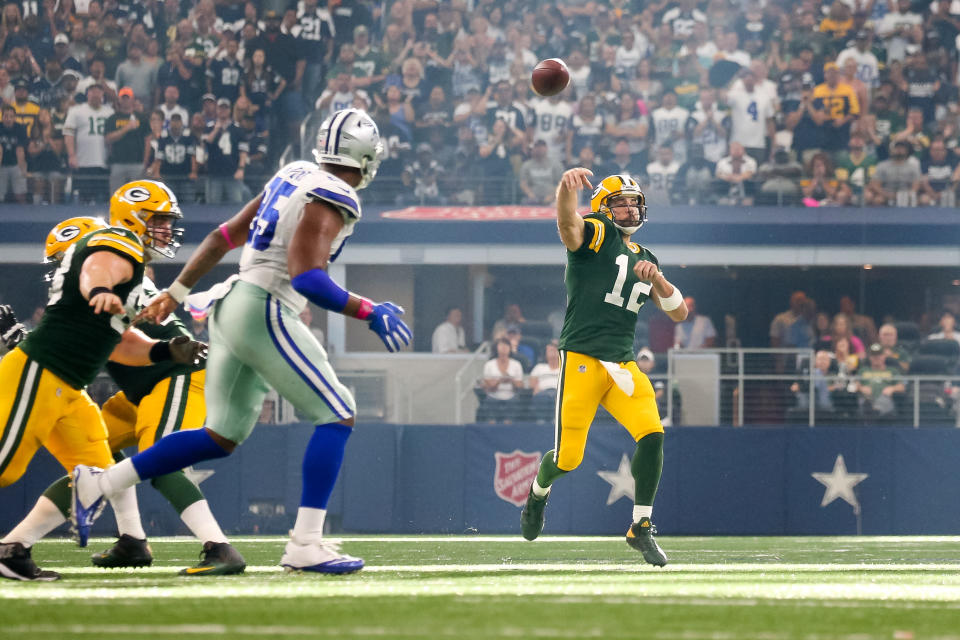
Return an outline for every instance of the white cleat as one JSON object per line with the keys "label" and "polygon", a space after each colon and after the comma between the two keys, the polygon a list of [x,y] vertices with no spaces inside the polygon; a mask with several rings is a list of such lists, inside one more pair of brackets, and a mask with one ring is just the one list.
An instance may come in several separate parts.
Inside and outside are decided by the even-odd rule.
{"label": "white cleat", "polygon": [[86,547],[89,537],[90,529],[105,507],[106,501],[100,489],[98,479],[103,470],[97,467],[89,467],[85,465],[77,465],[71,475],[72,479],[71,522],[77,534],[79,546]]}
{"label": "white cleat", "polygon": [[358,571],[364,567],[364,560],[340,552],[338,543],[323,540],[308,544],[300,544],[292,539],[288,542],[281,560],[281,564],[288,571],[305,571],[335,574],[344,574]]}

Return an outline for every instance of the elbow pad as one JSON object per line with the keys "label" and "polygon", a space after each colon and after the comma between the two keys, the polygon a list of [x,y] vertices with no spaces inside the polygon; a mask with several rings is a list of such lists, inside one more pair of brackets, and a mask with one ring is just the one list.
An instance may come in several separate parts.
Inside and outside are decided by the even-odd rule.
{"label": "elbow pad", "polygon": [[342,312],[348,303],[350,295],[348,291],[339,286],[323,269],[316,267],[298,275],[291,279],[291,284],[296,291],[321,308],[337,312]]}

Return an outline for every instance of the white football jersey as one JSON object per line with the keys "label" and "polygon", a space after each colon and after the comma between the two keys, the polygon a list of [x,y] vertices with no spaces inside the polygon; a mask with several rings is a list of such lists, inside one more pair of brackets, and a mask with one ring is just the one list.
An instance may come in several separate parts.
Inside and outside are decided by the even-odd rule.
{"label": "white football jersey", "polygon": [[542,99],[533,103],[534,119],[534,141],[544,140],[547,144],[551,154],[555,156],[564,153],[564,143],[573,113],[573,109],[569,103],[564,101],[552,102],[546,99]]}
{"label": "white football jersey", "polygon": [[762,148],[766,146],[767,126],[767,120],[775,116],[775,108],[768,95],[755,88],[752,93],[740,92],[730,92],[727,97],[727,103],[729,107],[732,124],[730,135],[730,142],[738,142],[748,148]]}
{"label": "white football jersey", "polygon": [[338,210],[344,218],[344,226],[331,244],[330,263],[336,259],[361,216],[360,201],[355,191],[350,185],[311,162],[298,160],[281,168],[264,188],[260,206],[251,226],[240,261],[240,279],[263,288],[299,314],[307,300],[293,289],[287,267],[287,252],[306,205],[314,201],[322,201]]}

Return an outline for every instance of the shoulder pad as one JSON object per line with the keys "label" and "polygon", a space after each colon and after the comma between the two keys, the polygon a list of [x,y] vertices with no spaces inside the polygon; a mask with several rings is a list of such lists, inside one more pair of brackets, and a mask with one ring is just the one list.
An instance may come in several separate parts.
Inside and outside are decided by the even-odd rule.
{"label": "shoulder pad", "polygon": [[324,171],[319,171],[315,176],[311,176],[309,184],[304,185],[307,189],[309,196],[328,203],[340,210],[348,219],[359,220],[361,216],[360,202],[355,190],[344,181]]}
{"label": "shoulder pad", "polygon": [[94,231],[85,235],[81,240],[86,248],[94,249],[99,248],[109,249],[126,256],[139,263],[144,263],[144,249],[140,238],[130,230],[118,227],[111,227]]}

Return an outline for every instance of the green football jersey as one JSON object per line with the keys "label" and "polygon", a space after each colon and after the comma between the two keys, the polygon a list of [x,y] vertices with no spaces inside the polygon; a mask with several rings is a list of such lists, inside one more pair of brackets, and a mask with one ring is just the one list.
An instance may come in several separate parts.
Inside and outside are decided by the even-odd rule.
{"label": "green football jersey", "polygon": [[621,233],[605,215],[592,213],[585,217],[583,245],[576,251],[567,251],[567,265],[565,275],[567,295],[567,307],[559,345],[560,349],[581,353],[604,361],[621,362],[634,360],[633,341],[638,310],[649,298],[653,286],[648,282],[640,281],[633,272],[634,265],[641,259],[660,264],[651,252],[635,243],[623,240]]}
{"label": "green football jersey", "polygon": [[[106,370],[129,401],[136,406],[161,381],[167,378],[196,371],[203,368],[205,364],[198,367],[176,363],[171,361],[160,362],[149,366],[129,366],[107,361]],[[183,335],[193,338],[193,336],[184,324],[172,313],[163,324],[143,323],[136,327],[152,339],[167,340]],[[148,300],[159,294],[159,290],[147,276],[143,278],[143,299]]]}
{"label": "green football jersey", "polygon": [[[75,388],[80,389],[92,382],[120,340],[139,307],[144,269],[144,251],[140,239],[131,231],[121,228],[112,227],[91,232],[69,247],[53,276],[49,292],[49,301],[41,321],[20,346],[28,356]],[[127,259],[133,264],[134,274],[130,280],[112,288],[124,303],[126,315],[96,314],[80,291],[79,278],[83,263],[92,253],[103,250],[110,251]]]}

